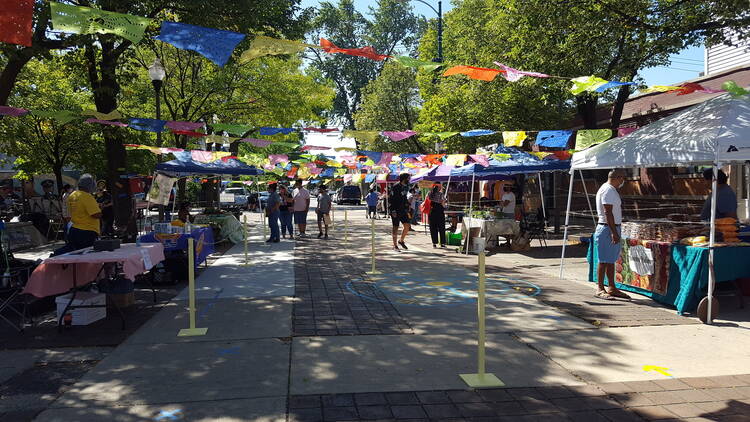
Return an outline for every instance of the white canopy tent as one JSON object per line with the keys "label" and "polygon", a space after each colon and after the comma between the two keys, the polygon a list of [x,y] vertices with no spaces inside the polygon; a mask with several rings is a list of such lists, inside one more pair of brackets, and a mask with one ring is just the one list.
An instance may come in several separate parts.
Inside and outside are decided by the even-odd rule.
{"label": "white canopy tent", "polygon": [[[716,176],[718,168],[724,164],[744,163],[750,159],[750,95],[735,97],[726,94],[708,100],[683,111],[654,122],[626,136],[611,140],[574,154],[572,160],[560,271],[560,278],[563,278],[565,250],[567,241],[574,174],[574,170],[650,167],[671,167],[701,165],[712,165]],[[714,255],[717,177],[713,177],[712,202],[709,254],[708,321],[711,324],[711,309],[715,280],[713,261]]]}

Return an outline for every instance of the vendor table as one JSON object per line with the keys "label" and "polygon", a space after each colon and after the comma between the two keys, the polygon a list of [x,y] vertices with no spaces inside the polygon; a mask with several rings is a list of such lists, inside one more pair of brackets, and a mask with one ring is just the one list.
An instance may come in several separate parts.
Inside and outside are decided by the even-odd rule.
{"label": "vendor table", "polygon": [[[644,242],[630,239],[622,239],[623,253],[616,267],[616,286],[621,289],[641,294],[651,298],[657,302],[674,306],[679,314],[694,311],[702,298],[707,294],[708,280],[708,261],[709,249],[705,247],[697,247],[661,242],[645,242],[645,249],[649,249],[653,264],[652,275],[645,277],[635,273],[631,266],[640,266],[628,257],[633,246],[644,245]],[[716,283],[728,282],[745,277],[750,277],[750,248],[739,246],[722,246],[714,248]],[[595,240],[592,236],[587,255],[589,265],[589,281],[596,282],[598,261]],[[643,254],[637,253],[633,256]]]}
{"label": "vendor table", "polygon": [[103,264],[112,263],[121,264],[126,278],[134,280],[136,275],[146,272],[154,265],[164,260],[164,247],[160,244],[146,244],[139,247],[134,244],[123,244],[120,248],[113,251],[107,251],[95,252],[88,248],[49,258],[43,261],[34,271],[28,281],[23,292],[39,297],[44,297],[63,294],[74,288],[93,282]]}
{"label": "vendor table", "polygon": [[232,243],[237,244],[244,241],[242,224],[233,214],[218,214],[214,215],[196,216],[196,222],[198,221],[198,217],[202,217],[202,219],[217,225],[220,227],[221,240],[226,239],[230,240]]}
{"label": "vendor table", "polygon": [[158,243],[143,245],[125,244],[113,251],[106,251],[94,252],[91,247],[46,259],[35,269],[22,292],[27,293],[40,298],[72,292],[71,298],[61,316],[58,325],[62,326],[62,319],[65,313],[69,309],[81,307],[91,307],[95,305],[77,306],[71,306],[79,289],[97,280],[107,264],[112,264],[121,268],[121,272],[128,280],[134,280],[136,275],[146,272],[156,264],[164,260],[164,246]]}
{"label": "vendor table", "polygon": [[520,232],[520,223],[512,219],[497,219],[491,220],[468,217],[464,216],[462,222],[461,231],[464,239],[469,239],[469,229],[474,228],[480,228],[480,232],[479,236],[485,238],[485,245],[491,239],[497,236],[500,236],[508,238],[517,236]]}
{"label": "vendor table", "polygon": [[164,247],[164,253],[181,250],[187,251],[188,247],[188,239],[192,237],[195,241],[195,245],[194,249],[195,253],[195,266],[197,267],[206,260],[209,255],[215,252],[214,245],[213,229],[209,227],[194,228],[189,234],[163,234],[152,232],[139,237],[140,243],[161,243]]}

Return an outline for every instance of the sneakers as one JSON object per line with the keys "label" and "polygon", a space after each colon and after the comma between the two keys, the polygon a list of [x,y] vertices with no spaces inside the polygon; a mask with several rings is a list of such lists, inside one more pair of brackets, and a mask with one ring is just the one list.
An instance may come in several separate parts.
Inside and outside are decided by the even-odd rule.
{"label": "sneakers", "polygon": [[317,237],[319,238],[323,237],[323,233],[321,232],[320,231]]}
{"label": "sneakers", "polygon": [[325,240],[329,239],[328,238],[328,234],[325,234],[324,237]]}
{"label": "sneakers", "polygon": [[398,243],[403,249],[408,250],[408,248],[404,242],[403,241],[399,241]]}

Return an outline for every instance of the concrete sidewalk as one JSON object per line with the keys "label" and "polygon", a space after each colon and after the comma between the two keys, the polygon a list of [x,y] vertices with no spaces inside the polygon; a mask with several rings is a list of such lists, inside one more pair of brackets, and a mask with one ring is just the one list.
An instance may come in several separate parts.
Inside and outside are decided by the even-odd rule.
{"label": "concrete sidewalk", "polygon": [[[377,221],[377,265],[382,274],[370,277],[370,222],[350,212],[346,244],[340,211],[330,239],[264,244],[259,227],[254,227],[250,251],[251,266],[244,266],[243,245],[237,245],[199,277],[198,326],[209,328],[207,336],[178,338],[178,330],[187,326],[185,291],[93,369],[36,420],[43,421],[133,421],[156,420],[229,421],[297,421],[395,419],[438,420],[536,420],[546,413],[549,420],[638,420],[656,415],[679,420],[684,415],[737,415],[750,407],[750,376],[750,334],[747,313],[731,314],[738,322],[721,321],[715,326],[705,326],[648,302],[595,302],[591,285],[582,281],[555,279],[550,272],[552,257],[535,259],[517,254],[500,254],[488,257],[487,341],[487,369],[506,383],[505,389],[478,393],[467,388],[457,374],[476,372],[476,257],[459,255],[449,250],[433,249],[423,232],[409,236],[409,251],[393,252],[390,243],[390,221]],[[657,383],[675,381],[671,377],[715,377],[711,384],[666,384],[657,391],[687,397],[667,404],[647,395]],[[625,315],[632,326],[616,328],[607,324]],[[670,376],[643,369],[649,365],[666,368]],[[704,407],[686,408],[700,394]],[[735,384],[720,397],[721,382]],[[571,263],[581,275],[580,256]],[[648,319],[638,319],[638,311],[648,314]],[[649,323],[661,319],[669,325]]]}

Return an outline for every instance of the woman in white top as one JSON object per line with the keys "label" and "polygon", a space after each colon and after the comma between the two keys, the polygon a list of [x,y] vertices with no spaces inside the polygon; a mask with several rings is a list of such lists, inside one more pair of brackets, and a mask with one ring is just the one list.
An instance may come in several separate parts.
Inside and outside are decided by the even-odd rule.
{"label": "woman in white top", "polygon": [[502,208],[502,212],[506,218],[515,218],[515,211],[516,199],[515,195],[512,191],[512,187],[506,184],[504,187],[504,192],[501,198],[500,204]]}

